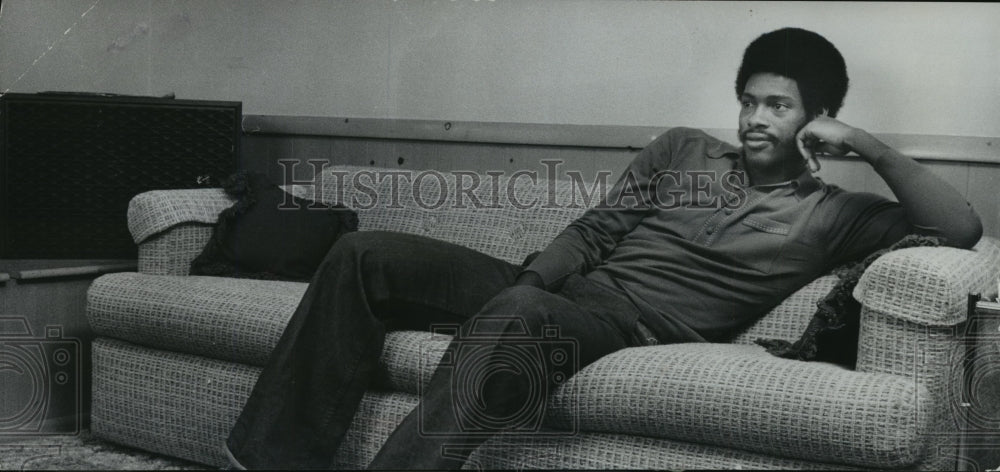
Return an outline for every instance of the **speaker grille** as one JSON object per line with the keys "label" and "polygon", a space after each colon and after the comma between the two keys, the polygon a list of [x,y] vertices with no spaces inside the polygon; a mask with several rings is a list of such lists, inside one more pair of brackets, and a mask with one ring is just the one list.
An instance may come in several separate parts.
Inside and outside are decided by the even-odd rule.
{"label": "speaker grille", "polygon": [[3,141],[0,150],[0,203],[3,230],[0,257],[11,259],[135,259],[137,250],[127,229],[126,212],[130,198],[147,190],[219,186],[221,179],[235,171],[239,154],[241,103],[106,96],[82,96],[58,94],[7,94],[1,98]]}

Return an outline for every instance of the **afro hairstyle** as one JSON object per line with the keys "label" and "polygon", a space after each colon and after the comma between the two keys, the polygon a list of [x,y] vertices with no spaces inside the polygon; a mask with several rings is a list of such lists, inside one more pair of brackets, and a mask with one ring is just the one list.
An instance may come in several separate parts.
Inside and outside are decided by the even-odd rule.
{"label": "afro hairstyle", "polygon": [[848,88],[848,79],[845,61],[835,46],[819,34],[799,28],[784,28],[761,35],[748,45],[745,51],[737,76],[735,86],[737,97],[741,95],[750,77],[758,73],[772,73],[795,80],[797,84],[807,112],[815,116],[825,110],[828,116],[835,117],[841,107]]}

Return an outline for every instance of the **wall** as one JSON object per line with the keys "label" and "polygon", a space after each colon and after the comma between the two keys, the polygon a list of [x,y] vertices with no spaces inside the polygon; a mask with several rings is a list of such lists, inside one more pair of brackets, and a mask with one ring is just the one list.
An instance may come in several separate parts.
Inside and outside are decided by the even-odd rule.
{"label": "wall", "polygon": [[[1000,147],[992,144],[1000,134],[1000,55],[994,50],[1000,42],[1000,5],[940,3],[798,3],[458,0],[454,1],[198,0],[6,0],[0,6],[0,91],[76,90],[243,101],[245,114],[544,124],[622,127],[648,126],[657,129],[682,125],[715,129],[722,138],[735,126],[736,109],[732,84],[744,46],[760,33],[790,24],[816,30],[838,45],[847,60],[852,83],[841,119],[876,133],[890,133],[910,154],[924,159],[969,160],[973,163],[938,162],[930,164],[976,205],[994,236],[1000,229],[995,185],[1000,169]],[[353,141],[321,139],[249,140],[250,165],[276,172],[275,159],[320,157],[336,162],[392,164],[403,158],[408,166],[504,168],[537,165],[536,158],[565,150],[550,148],[524,155],[508,151],[520,146],[419,146],[420,153],[391,140],[390,145],[336,146],[328,143]],[[827,167],[828,180],[850,189],[888,192],[868,167],[850,162],[831,162]],[[583,169],[619,169],[632,153],[618,150],[612,158],[578,158],[574,165]],[[513,127],[517,130],[550,132],[560,127]]]}
{"label": "wall", "polygon": [[254,114],[430,119],[498,122],[735,128],[736,110],[732,83],[744,46],[760,33],[789,24],[814,29],[838,45],[847,59],[853,83],[841,118],[874,132],[996,137],[999,123],[1000,58],[995,49],[1000,40],[1000,4],[786,3],[459,0],[455,1],[123,0],[5,0],[0,17],[0,91],[78,90],[159,95],[174,92],[178,97],[244,101],[245,113]]}

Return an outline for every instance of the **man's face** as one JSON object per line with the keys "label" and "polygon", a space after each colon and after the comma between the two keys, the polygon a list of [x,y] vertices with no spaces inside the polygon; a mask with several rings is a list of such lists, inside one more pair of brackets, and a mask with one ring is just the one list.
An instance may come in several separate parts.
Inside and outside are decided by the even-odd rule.
{"label": "man's face", "polygon": [[748,165],[756,168],[773,170],[780,166],[801,166],[803,162],[795,142],[796,133],[811,119],[806,111],[796,82],[786,77],[769,73],[758,73],[750,77],[739,100],[741,107],[739,118],[739,137],[743,144]]}

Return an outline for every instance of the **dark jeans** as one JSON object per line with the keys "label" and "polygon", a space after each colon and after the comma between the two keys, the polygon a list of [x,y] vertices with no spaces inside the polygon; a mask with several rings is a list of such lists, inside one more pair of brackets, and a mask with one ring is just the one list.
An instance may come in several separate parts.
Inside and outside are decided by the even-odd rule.
{"label": "dark jeans", "polygon": [[[428,329],[432,324],[453,323],[460,328],[443,361],[423,390],[420,404],[397,428],[372,462],[371,468],[459,468],[474,447],[505,426],[503,419],[524,419],[513,427],[532,427],[532,411],[541,411],[547,391],[596,359],[622,348],[645,343],[637,330],[638,311],[620,292],[578,276],[570,277],[557,294],[532,287],[511,285],[522,268],[463,247],[405,233],[359,232],[345,235],[334,245],[319,268],[253,390],[226,443],[238,462],[249,468],[328,468],[378,364],[386,329]],[[443,446],[463,446],[442,458]],[[482,380],[463,382],[457,374]]]}

